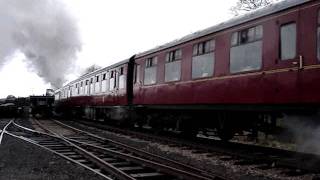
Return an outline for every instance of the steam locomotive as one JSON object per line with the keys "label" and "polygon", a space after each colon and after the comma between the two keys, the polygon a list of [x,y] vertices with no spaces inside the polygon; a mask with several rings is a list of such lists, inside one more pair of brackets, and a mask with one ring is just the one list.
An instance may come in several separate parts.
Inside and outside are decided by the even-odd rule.
{"label": "steam locomotive", "polygon": [[170,130],[177,131],[193,136],[201,129],[213,129],[222,140],[229,140],[236,134],[246,132],[255,137],[259,131],[267,133],[276,133],[281,127],[281,119],[285,114],[313,115],[318,113],[320,102],[320,0],[287,0],[255,11],[248,14],[225,22],[147,51],[135,55],[128,59],[84,75],[55,91],[55,103],[56,111],[70,116],[98,120],[128,126],[146,127],[156,130]]}

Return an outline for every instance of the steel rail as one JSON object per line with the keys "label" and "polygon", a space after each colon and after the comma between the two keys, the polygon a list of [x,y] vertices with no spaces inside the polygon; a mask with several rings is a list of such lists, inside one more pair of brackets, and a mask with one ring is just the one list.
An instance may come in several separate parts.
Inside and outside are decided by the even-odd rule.
{"label": "steel rail", "polygon": [[88,158],[102,169],[114,176],[121,180],[136,180],[130,176],[122,171],[116,168],[112,165],[104,161],[90,152],[75,144],[68,139],[61,135],[56,133],[53,131],[47,128],[39,122],[36,119],[35,121],[40,127],[46,131],[47,131],[62,139],[64,141],[68,143],[72,146],[73,146],[80,151],[80,153]]}
{"label": "steel rail", "polygon": [[92,168],[67,156],[62,153],[61,153],[56,150],[51,149],[45,146],[46,145],[41,145],[40,142],[38,142],[30,138],[24,137],[27,135],[31,135],[29,134],[35,135],[33,134],[37,135],[34,137],[42,136],[46,138],[48,138],[52,140],[56,140],[60,141],[68,147],[68,146],[72,149],[78,147],[71,144],[68,144],[68,141],[63,140],[62,138],[55,135],[52,135],[47,133],[36,131],[20,125],[14,122],[12,124],[16,127],[20,129],[25,133],[26,133],[25,136],[24,136],[20,134],[16,134],[16,132],[14,131],[10,131],[12,132],[6,131],[5,133],[11,136],[25,141],[34,145],[36,145],[49,151],[60,156],[65,159],[83,167],[105,178],[106,179],[111,180],[113,179],[95,169]]}
{"label": "steel rail", "polygon": [[[119,142],[103,137],[84,131],[61,122],[56,120],[53,121],[63,126],[73,130],[84,134],[96,139],[96,140],[101,142],[104,143],[111,143],[118,147],[128,150],[133,153],[147,158],[151,160],[154,160],[160,163],[167,164],[178,169],[179,169],[192,173],[197,174],[201,174],[201,175],[209,178],[213,178],[215,176],[219,176],[217,175],[213,175],[206,172],[200,169],[195,168],[191,166],[175,161],[172,160],[167,158],[147,152]],[[220,175],[219,174],[220,179],[225,178]]]}
{"label": "steel rail", "polygon": [[[60,135],[61,136],[69,141],[79,145],[92,151],[93,150],[99,151],[100,153],[104,153],[109,155],[113,157],[116,157],[121,159],[125,159],[138,164],[142,164],[148,167],[155,168],[161,172],[185,179],[200,179],[204,180],[215,179],[226,179],[225,177],[211,176],[205,175],[207,174],[202,175],[203,173],[202,171],[195,173],[187,171],[167,165],[150,160],[148,160],[144,158],[138,157],[106,148],[72,139],[64,136]],[[111,142],[106,139],[98,136],[69,126],[57,121],[54,121],[59,124],[61,125],[59,126],[64,126],[69,128],[73,130],[78,133],[82,133],[88,136],[93,137],[99,142],[109,143]],[[114,143],[126,150],[129,148],[129,151],[133,149],[138,152],[139,152],[141,156],[145,155],[145,152],[131,147],[123,144],[112,141]],[[55,134],[57,133],[43,126],[40,122],[36,121],[35,121],[38,125],[43,127]],[[157,156],[152,156],[153,159],[157,159],[159,157]],[[166,160],[165,158],[161,158],[162,161]],[[148,153],[147,156],[150,156],[151,153]],[[193,171],[198,169],[192,168],[192,169]],[[179,163],[175,164],[176,165]]]}
{"label": "steel rail", "polygon": [[190,147],[202,151],[210,153],[211,152],[227,155],[245,160],[260,162],[264,162],[267,164],[272,164],[276,167],[284,167],[295,170],[297,169],[302,170],[306,172],[313,173],[320,173],[320,156],[316,154],[311,154],[298,152],[279,149],[269,147],[265,147],[254,145],[230,142],[224,142],[213,140],[209,141],[201,139],[194,141],[187,140],[182,138],[174,138],[166,136],[156,136],[152,134],[143,132],[139,132],[127,129],[125,130],[114,127],[99,124],[99,125],[94,124],[86,122],[81,122],[75,121],[75,122],[88,125],[99,129],[137,137],[138,138],[158,141],[165,142],[169,144],[177,144],[175,145]]}
{"label": "steel rail", "polygon": [[13,121],[14,120],[10,120],[4,127],[1,131],[0,138],[0,146],[2,144],[2,140],[5,132],[6,132],[6,130],[8,127]]}
{"label": "steel rail", "polygon": [[113,179],[92,168],[81,163],[63,154],[53,150],[34,141],[32,139],[26,138],[20,135],[15,135],[14,133],[8,132],[4,132],[9,135],[11,135],[10,136],[27,142],[40,147],[65,159],[78,165],[95,173],[103,177],[108,180],[113,180]]}

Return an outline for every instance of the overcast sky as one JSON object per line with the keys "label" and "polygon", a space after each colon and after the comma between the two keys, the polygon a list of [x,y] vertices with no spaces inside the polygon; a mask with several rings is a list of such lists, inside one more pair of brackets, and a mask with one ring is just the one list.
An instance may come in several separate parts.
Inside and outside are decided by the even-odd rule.
{"label": "overcast sky", "polygon": [[[214,25],[225,20],[229,19],[233,16],[230,12],[230,7],[234,5],[237,0],[212,1],[214,0],[163,0],[159,1],[143,0],[119,0],[115,1],[93,0],[64,0],[67,9],[74,18],[79,29],[82,46],[81,50],[77,55],[77,60],[74,67],[67,76],[69,80],[76,78],[81,70],[93,64],[97,64],[101,66],[106,66],[130,57],[135,54],[144,51],[194,32]],[[25,58],[23,54],[17,52],[11,56],[9,61],[0,69],[0,81],[1,85],[0,94],[0,98],[12,94],[16,96],[26,96],[34,94],[43,94],[46,88],[50,88],[50,84],[46,82],[30,69],[27,68],[27,64],[24,60]]]}

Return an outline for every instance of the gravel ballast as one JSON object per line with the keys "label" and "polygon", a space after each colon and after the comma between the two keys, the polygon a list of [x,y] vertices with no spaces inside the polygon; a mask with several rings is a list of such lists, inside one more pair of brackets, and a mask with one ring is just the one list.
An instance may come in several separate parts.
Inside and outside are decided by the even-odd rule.
{"label": "gravel ballast", "polygon": [[137,138],[112,132],[102,130],[77,123],[72,122],[68,121],[63,122],[78,128],[113,140],[118,141],[143,150],[146,150],[152,153],[196,167],[207,171],[213,173],[217,173],[221,175],[235,179],[285,179],[289,180],[309,179],[313,179],[320,176],[312,174],[293,176],[288,175],[285,173],[287,170],[279,167],[277,168],[271,168],[263,169],[264,164],[258,165],[249,165],[237,164],[242,161],[229,157],[224,157],[220,154],[216,154],[216,155],[212,153],[208,154],[203,153],[203,154],[194,153],[192,150],[185,149],[180,147],[169,146],[161,143],[142,140]]}
{"label": "gravel ballast", "polygon": [[12,137],[7,134],[5,134],[0,147],[0,179],[7,180],[32,180],[36,179],[43,180],[86,180],[91,179],[95,180],[100,180],[105,179],[80,166],[66,160],[51,152],[41,148],[35,145],[31,144],[19,139]]}

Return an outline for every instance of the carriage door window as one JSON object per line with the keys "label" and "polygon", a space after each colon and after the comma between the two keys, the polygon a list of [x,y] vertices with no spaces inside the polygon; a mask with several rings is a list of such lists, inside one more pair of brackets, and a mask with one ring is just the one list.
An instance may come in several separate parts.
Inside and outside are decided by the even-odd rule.
{"label": "carriage door window", "polygon": [[319,62],[320,60],[320,10],[318,13],[318,20],[317,25],[318,23],[317,28],[317,57]]}
{"label": "carriage door window", "polygon": [[165,74],[165,82],[179,81],[181,77],[181,65],[182,53],[181,49],[178,49],[171,51],[166,54]]}
{"label": "carriage door window", "polygon": [[294,59],[296,56],[296,44],[297,38],[296,23],[289,23],[291,24],[286,24],[281,26],[281,30],[280,35],[281,39],[281,52],[280,50],[281,56],[281,60],[287,60]]}
{"label": "carriage door window", "polygon": [[115,75],[116,77],[115,72],[114,70],[110,72],[109,86],[109,90],[112,91],[115,89],[116,85],[116,79]]}
{"label": "carriage door window", "polygon": [[93,94],[94,90],[93,78],[94,77],[90,78],[90,94]]}
{"label": "carriage door window", "polygon": [[76,83],[76,93],[74,94],[79,95],[79,83]]}
{"label": "carriage door window", "polygon": [[120,68],[119,79],[119,89],[124,89],[125,87],[126,80],[124,71],[124,67],[122,67]]}
{"label": "carriage door window", "polygon": [[259,70],[262,66],[262,53],[263,33],[263,29],[262,24],[258,26],[252,27],[248,29],[244,29],[240,31],[236,32],[233,33],[231,38],[230,61],[230,72],[233,73],[243,72],[255,70]]}
{"label": "carriage door window", "polygon": [[88,78],[85,82],[85,94],[89,94],[89,80]]}
{"label": "carriage door window", "polygon": [[206,41],[198,43],[193,46],[193,50],[192,67],[192,77],[193,79],[198,78],[208,77],[213,75],[214,67],[214,58],[215,41],[213,40],[208,40],[210,41]]}
{"label": "carriage door window", "polygon": [[138,64],[136,65],[135,66],[134,72],[135,70],[134,75],[134,82],[135,84],[140,82],[140,65]]}
{"label": "carriage door window", "polygon": [[145,62],[144,79],[144,85],[149,85],[154,84],[156,83],[157,71],[157,57],[150,57],[152,58],[147,58]]}
{"label": "carriage door window", "polygon": [[95,93],[99,93],[100,91],[100,75],[96,75],[98,76],[95,76]]}
{"label": "carriage door window", "polygon": [[101,86],[101,90],[102,92],[106,92],[107,90],[107,73],[103,73],[102,77]]}
{"label": "carriage door window", "polygon": [[80,87],[80,93],[81,95],[84,94],[84,85],[83,87],[84,82],[82,81],[81,80]]}

